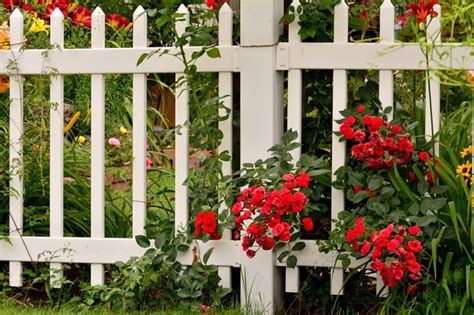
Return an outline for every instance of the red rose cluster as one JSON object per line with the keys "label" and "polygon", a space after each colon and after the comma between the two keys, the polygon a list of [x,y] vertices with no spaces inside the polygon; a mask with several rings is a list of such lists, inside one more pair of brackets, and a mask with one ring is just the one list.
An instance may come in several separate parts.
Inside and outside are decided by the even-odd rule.
{"label": "red rose cluster", "polygon": [[195,237],[201,237],[204,233],[209,235],[211,239],[216,240],[220,240],[221,236],[217,231],[218,226],[215,212],[211,211],[206,211],[202,210],[197,214],[195,224]]}
{"label": "red rose cluster", "polygon": [[[72,3],[68,0],[39,0],[32,6],[20,0],[3,0],[4,7],[11,12],[16,6],[27,12],[36,14],[40,17],[46,20],[49,20],[51,15],[56,8],[59,8],[65,17],[70,17],[74,25],[82,25],[91,30],[91,11],[83,6]],[[106,16],[106,24],[117,30],[123,28],[128,28],[132,25],[127,19],[118,14],[111,14]]]}
{"label": "red rose cluster", "polygon": [[[364,257],[370,254],[371,264],[372,269],[380,272],[383,282],[391,288],[395,287],[406,275],[411,282],[419,282],[422,278],[421,269],[421,265],[418,261],[416,256],[423,248],[422,242],[414,238],[421,233],[421,229],[417,225],[406,228],[403,226],[398,226],[395,232],[395,224],[390,224],[385,228],[379,231],[374,231],[368,234],[366,228],[363,223],[365,218],[361,217],[356,220],[354,228],[347,231],[346,236],[347,242],[351,245],[354,252],[358,252]],[[411,284],[408,288],[409,293],[414,292],[417,288],[416,284]]]}
{"label": "red rose cluster", "polygon": [[253,220],[245,229],[246,234],[242,239],[242,246],[248,257],[253,257],[257,252],[250,248],[256,244],[265,250],[270,250],[274,248],[277,242],[288,242],[292,236],[292,231],[296,231],[301,222],[305,231],[311,231],[314,227],[313,220],[309,217],[305,217],[300,221],[300,213],[304,208],[308,201],[308,199],[304,193],[298,190],[309,186],[310,178],[306,172],[301,172],[296,176],[292,174],[287,174],[282,177],[283,181],[283,188],[270,191],[266,191],[265,187],[261,186],[253,186],[243,190],[237,201],[232,208],[232,212],[235,216],[235,223],[236,229],[234,235],[235,240],[240,237],[240,232],[244,229],[243,225],[245,220]]}
{"label": "red rose cluster", "polygon": [[395,164],[404,164],[410,160],[414,149],[414,145],[408,134],[402,134],[402,128],[397,124],[390,125],[383,117],[364,114],[365,110],[365,106],[361,105],[357,108],[357,113],[346,118],[342,123],[339,130],[344,139],[356,142],[352,147],[352,156],[362,161],[366,161],[369,167],[373,169],[391,168]]}

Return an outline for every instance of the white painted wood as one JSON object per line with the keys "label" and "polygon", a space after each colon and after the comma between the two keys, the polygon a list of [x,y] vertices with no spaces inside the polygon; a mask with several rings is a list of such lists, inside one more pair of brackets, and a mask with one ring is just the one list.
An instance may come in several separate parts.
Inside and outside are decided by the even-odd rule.
{"label": "white painted wood", "polygon": [[[147,188],[146,150],[147,142],[147,78],[146,74],[133,74],[133,176],[133,235],[145,235],[146,214],[147,210],[146,203],[147,198],[146,194]],[[147,14],[141,5],[135,11],[133,17],[133,46],[138,48],[147,47],[148,43],[147,32]]]}
{"label": "white painted wood", "polygon": [[[440,121],[441,91],[439,79],[434,71],[431,70],[431,63],[430,65],[430,69],[427,73],[427,78],[425,86],[425,133],[427,140],[431,140],[438,132],[440,128]],[[438,17],[431,18],[427,26],[427,40],[429,45],[435,44],[441,42],[441,6],[437,3],[433,8],[438,13]],[[439,138],[435,138],[435,153],[439,154]],[[430,54],[439,54],[434,49]]]}
{"label": "white painted wood", "polygon": [[[283,131],[283,81],[282,74],[276,71],[276,57],[274,44],[278,41],[278,34],[275,27],[282,15],[275,14],[283,9],[283,0],[241,0],[241,19],[242,23],[241,32],[242,46],[240,50],[241,86],[241,163],[253,162],[269,157],[268,148],[279,142]],[[241,300],[241,304],[249,304],[256,310],[264,307],[270,315],[283,302],[283,276],[280,270],[274,266],[274,253],[266,251],[261,251],[252,259],[242,257],[242,271]],[[246,296],[246,292],[251,296]]]}
{"label": "white painted wood", "polygon": [[[105,233],[105,205],[104,201],[105,195],[105,79],[103,74],[95,74],[91,76],[91,103],[92,107],[91,130],[91,218],[91,238],[103,238]],[[92,15],[92,48],[105,48],[105,15],[101,9],[97,6]],[[91,264],[91,285],[103,285],[104,281],[104,270],[103,265],[97,264]]]}
{"label": "white painted wood", "polygon": [[[339,70],[350,69],[365,70],[369,69],[376,70],[398,69],[411,70],[426,70],[426,65],[425,58],[418,44],[410,43],[305,43],[293,44],[289,46],[289,69],[322,69]],[[474,67],[474,59],[469,53],[473,50],[469,47],[463,47],[459,44],[443,44],[438,45],[435,53],[431,56],[430,67],[433,69],[468,69]],[[281,55],[277,55],[278,60],[277,65],[285,64],[286,61],[280,62]],[[278,70],[288,70],[288,68],[278,68]]]}
{"label": "white painted wood", "polygon": [[[59,51],[48,51],[48,57],[44,56],[45,49],[29,49],[21,52],[18,62],[19,74],[39,74],[44,73],[44,68],[56,68],[60,74],[97,74],[120,73],[174,73],[183,71],[183,63],[174,56],[180,53],[178,49],[171,47],[150,47],[148,48],[111,48],[103,49],[99,48],[87,49],[66,49]],[[217,72],[238,71],[238,46],[219,47],[222,58],[216,59],[211,58],[206,55],[200,57],[196,64],[199,72]],[[11,53],[6,50],[0,50],[0,73],[5,73],[9,70],[7,60],[11,58]],[[186,58],[191,58],[192,52],[199,52],[203,47],[185,47]],[[154,57],[145,60],[137,67],[137,60],[145,53],[155,53]],[[159,54],[168,51],[163,55]]]}
{"label": "white painted wood", "polygon": [[[273,22],[277,20],[279,21],[283,15],[283,6],[280,6],[280,0],[261,0],[255,1],[241,0],[241,11],[246,13],[240,15],[241,23],[240,22],[241,45],[242,47],[255,46],[265,46],[277,44],[279,36],[282,32],[282,24]],[[279,5],[273,5],[275,1]]]}
{"label": "white painted wood", "polygon": [[[50,97],[51,104],[50,113],[50,211],[50,235],[54,237],[62,237],[64,228],[63,222],[64,218],[63,207],[63,189],[64,167],[63,163],[64,147],[63,141],[64,137],[64,77],[60,74],[51,76]],[[51,26],[50,41],[54,49],[62,49],[64,46],[64,28],[63,24],[64,16],[58,7],[51,13]],[[62,264],[52,263],[50,266],[50,277],[51,285],[57,288],[61,286],[59,280],[63,277]]]}
{"label": "white painted wood", "polygon": [[[225,108],[230,110],[229,117],[227,120],[219,122],[219,128],[223,134],[222,142],[219,148],[219,152],[228,151],[230,156],[232,156],[232,149],[233,139],[232,135],[233,131],[233,81],[232,72],[219,72],[219,96]],[[220,8],[219,15],[219,46],[232,46],[233,24],[233,12],[229,5],[226,3]],[[232,276],[230,267],[219,267],[218,272],[221,279],[220,284],[224,287],[231,288],[232,284],[231,280]],[[222,170],[223,175],[227,176],[232,174],[232,160],[223,163]],[[226,240],[230,240],[232,236],[232,231],[226,229],[223,233],[222,239]],[[228,208],[223,201],[219,209],[220,213]],[[220,109],[219,116],[225,116],[227,113],[225,109]]]}
{"label": "white painted wood", "polygon": [[[10,190],[9,205],[10,217],[9,222],[10,236],[14,237],[23,234],[23,203],[24,199],[23,164],[23,144],[22,140],[23,132],[23,77],[17,74],[16,69],[12,69],[10,75],[10,119],[9,123],[10,135],[10,154],[9,158],[10,168]],[[23,45],[23,14],[16,8],[10,17],[10,49],[9,62],[14,62],[18,57],[19,51]],[[10,286],[17,287],[22,286],[22,265],[14,258],[9,264],[9,277]]]}
{"label": "white painted wood", "polygon": [[[296,141],[302,144],[302,134],[303,130],[302,126],[303,110],[303,89],[302,70],[298,69],[290,69],[288,72],[288,97],[287,124],[287,128],[296,131],[298,134]],[[285,268],[285,291],[294,293],[298,292],[300,284],[300,271],[298,267],[293,268]],[[294,0],[291,5],[295,8],[295,19],[289,26],[289,44],[300,43],[301,39],[299,34],[300,27],[298,23],[299,21],[299,17],[297,13],[297,9],[300,4],[300,0]],[[301,146],[291,151],[292,158],[295,162],[299,160],[301,156]]]}
{"label": "white painted wood", "polygon": [[[59,51],[48,51],[48,57],[44,57],[44,50],[34,49],[22,51],[17,59],[18,65],[18,74],[24,75],[31,74],[43,74],[45,68],[53,68],[64,74],[97,74],[120,73],[174,73],[183,71],[183,65],[174,55],[179,53],[178,49],[165,47],[155,48],[66,49]],[[426,62],[418,44],[412,43],[314,43],[302,43],[289,45],[289,69],[367,69],[380,70],[391,69],[420,70],[426,69]],[[474,68],[474,59],[470,54],[472,50],[470,47],[453,44],[444,43],[437,47],[438,54],[433,54],[430,63],[431,69],[445,69],[462,70]],[[219,47],[222,58],[214,59],[203,55],[196,63],[199,72],[214,72],[239,71],[239,47]],[[11,52],[4,50],[0,50],[0,73],[9,75],[8,62],[11,57]],[[153,52],[157,55],[165,50],[169,53],[159,57],[147,59],[137,67],[136,63],[142,54]],[[200,51],[201,47],[188,47],[184,49],[189,58],[193,52]],[[277,49],[277,65],[280,65],[280,56]],[[278,70],[288,70],[288,67],[279,67]]]}
{"label": "white painted wood", "polygon": [[[36,261],[40,262],[69,263],[73,262],[77,263],[112,264],[118,261],[127,261],[129,258],[143,255],[146,249],[139,247],[134,239],[130,238],[95,238],[63,237],[59,238],[53,237],[25,237],[24,240],[26,245],[30,250],[31,257]],[[220,241],[209,241],[205,243],[198,241],[193,242],[190,251],[179,253],[178,260],[186,265],[192,265],[194,255],[192,249],[195,245],[201,258],[210,248],[214,248],[213,255],[210,256],[208,263],[220,266],[230,266],[239,267],[242,252],[240,241]],[[7,261],[12,260],[24,262],[30,261],[30,257],[26,251],[21,239],[17,236],[11,238],[12,246],[6,242],[0,242],[0,261]],[[44,254],[47,252],[56,252],[51,261],[50,256]]]}
{"label": "white painted wood", "polygon": [[[302,70],[298,69],[290,69],[288,72],[288,114],[287,128],[298,132],[297,142],[302,143],[303,133],[303,77]],[[297,293],[300,285],[300,271],[298,267],[293,268],[285,268],[285,288],[286,292]],[[300,31],[299,20],[297,9],[300,4],[300,0],[294,0],[291,4],[295,9],[295,20],[289,26],[289,34],[288,39],[290,45],[294,43],[301,43],[301,38],[298,32]],[[291,155],[294,162],[298,161],[301,156],[301,147],[291,150]]]}
{"label": "white painted wood", "polygon": [[[382,4],[380,10],[380,32],[381,42],[386,43],[394,43],[395,33],[394,27],[395,23],[395,14],[394,7],[390,0],[385,0]],[[381,102],[383,107],[392,107],[392,112],[388,116],[389,120],[393,119],[393,114],[395,110],[393,100],[393,71],[389,70],[381,70],[379,73],[379,98]]]}
{"label": "white painted wood", "polygon": [[[382,4],[380,10],[380,32],[381,42],[386,43],[393,43],[395,38],[395,12],[394,7],[390,0],[385,0]],[[392,120],[395,112],[395,105],[393,101],[394,96],[393,85],[393,71],[389,70],[381,70],[379,73],[379,98],[383,108],[390,107],[392,108],[392,112],[387,115],[389,120]],[[385,286],[379,274],[377,272],[376,279],[376,292],[381,294],[381,296],[385,296],[389,294],[388,286]]]}
{"label": "white painted wood", "polygon": [[[333,77],[333,131],[339,131],[339,125],[335,122],[343,117],[339,113],[347,107],[347,70],[334,70]],[[335,43],[346,43],[348,40],[348,7],[343,0],[335,7],[334,40]],[[339,142],[338,137],[332,135],[332,166],[333,180],[337,179],[333,173],[340,167],[345,165],[346,151],[346,142]],[[345,194],[343,190],[338,190],[333,187],[331,189],[331,219],[338,219],[338,213],[345,209]],[[338,295],[343,294],[343,281],[344,276],[342,268],[333,268],[331,274],[331,286],[330,290],[332,295]],[[335,229],[335,223],[332,221],[331,229]]]}
{"label": "white painted wood", "polygon": [[[189,93],[186,82],[186,78],[184,73],[176,73],[176,80],[177,84],[176,89],[176,107],[175,118],[177,129],[175,136],[175,149],[176,153],[175,166],[175,228],[176,233],[184,231],[189,219],[188,188],[185,182],[189,173],[189,129],[187,125],[189,118]],[[182,15],[181,20],[176,23],[176,29],[179,37],[185,32],[185,28],[189,25],[189,12],[184,5],[180,5],[177,12]]]}
{"label": "white painted wood", "polygon": [[[288,72],[288,115],[287,128],[298,132],[297,142],[302,143],[302,120],[303,112],[302,110],[303,106],[302,102],[303,94],[302,70],[296,69],[290,69]],[[292,5],[295,9],[295,21],[289,25],[289,44],[300,43],[301,41],[299,33],[300,27],[298,23],[299,19],[296,9],[300,4],[300,0],[293,0]],[[301,157],[301,147],[294,149],[291,153],[293,158],[296,162]]]}

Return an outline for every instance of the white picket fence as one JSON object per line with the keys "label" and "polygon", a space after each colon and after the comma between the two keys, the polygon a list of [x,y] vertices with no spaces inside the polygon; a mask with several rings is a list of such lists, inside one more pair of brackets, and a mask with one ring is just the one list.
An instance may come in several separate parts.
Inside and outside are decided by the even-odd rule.
{"label": "white picket fence", "polygon": [[[92,41],[90,49],[64,49],[63,16],[57,8],[51,17],[51,43],[55,48],[48,50],[22,49],[24,16],[16,9],[10,17],[11,51],[0,51],[0,73],[10,75],[10,167],[12,174],[10,185],[15,194],[10,197],[10,237],[12,245],[0,242],[0,260],[10,262],[10,286],[22,286],[22,262],[36,261],[51,262],[51,269],[61,269],[61,263],[73,262],[91,264],[91,284],[104,284],[104,265],[127,260],[144,252],[132,239],[104,238],[104,138],[105,88],[104,73],[127,73],[133,75],[133,235],[143,235],[146,215],[146,127],[147,73],[176,73],[177,81],[183,74],[183,65],[173,55],[175,48],[167,47],[168,54],[156,55],[137,66],[137,61],[142,54],[157,51],[158,47],[147,47],[147,17],[143,8],[139,7],[134,13],[133,30],[133,48],[105,48],[105,15],[99,7],[92,14]],[[348,43],[348,6],[342,1],[335,9],[334,43],[302,43],[298,35],[299,27],[296,22],[290,25],[288,43],[277,42],[281,31],[279,20],[283,14],[283,0],[241,0],[241,46],[232,46],[232,10],[225,4],[219,12],[219,42],[220,58],[212,59],[204,56],[197,63],[199,72],[219,72],[219,95],[223,97],[225,107],[232,108],[232,72],[241,72],[241,163],[249,162],[268,157],[267,149],[278,142],[283,132],[283,72],[288,70],[288,126],[302,134],[302,69],[334,69],[333,96],[333,111],[335,120],[347,104],[347,69],[371,69],[380,71],[379,96],[384,106],[393,106],[393,69],[426,70],[426,62],[419,45],[394,43],[394,8],[389,0],[384,1],[380,11],[381,42],[375,43]],[[92,111],[91,238],[63,237],[63,76],[68,74],[90,74],[92,78]],[[21,237],[23,225],[22,137],[23,133],[23,75],[44,75],[44,69],[55,69],[55,75],[51,77],[51,103],[58,105],[51,108],[51,146],[50,237]],[[282,301],[284,292],[297,292],[299,285],[298,268],[285,268],[285,262],[278,262],[272,252],[260,252],[251,260],[244,255],[239,242],[232,240],[228,231],[222,240],[204,243],[197,241],[201,254],[214,247],[209,263],[218,265],[223,286],[231,286],[231,267],[239,267],[246,279],[242,282],[241,301],[265,308],[269,314]],[[188,156],[189,149],[188,130],[185,124],[189,117],[189,92],[181,86],[176,94],[176,124],[184,126],[176,137],[176,229],[186,226],[189,218],[187,185],[183,184],[189,173]],[[312,240],[307,240],[305,249],[297,254],[299,266],[314,266],[332,268],[331,294],[342,294],[344,269],[335,261],[336,253],[322,254]],[[431,56],[430,69],[474,69],[474,59],[471,54],[473,48],[455,44],[438,44]],[[434,117],[435,133],[439,128],[440,87],[436,80],[430,80],[433,115],[426,114],[426,135],[432,135],[430,117]],[[345,144],[337,142],[335,136],[332,145],[332,171],[345,164],[346,153]],[[225,138],[220,149],[232,152],[232,124],[230,119],[219,124]],[[344,208],[344,192],[332,189],[331,214],[333,218]],[[439,16],[430,23],[429,34],[439,43]],[[176,25],[181,34],[189,22],[189,11],[182,5],[178,10],[187,18]],[[193,259],[191,250],[177,257],[183,264],[191,264]],[[41,253],[62,248],[71,248],[67,253],[58,252],[52,260]],[[200,50],[200,47],[185,47],[187,55]],[[224,164],[224,174],[231,174],[231,162]],[[9,65],[13,59],[16,65],[13,73]],[[301,152],[296,149],[292,156],[297,159]],[[334,121],[333,131],[339,127]],[[293,5],[298,7],[299,1],[295,0]],[[62,277],[55,272],[52,277]],[[383,285],[378,280],[378,290]]]}

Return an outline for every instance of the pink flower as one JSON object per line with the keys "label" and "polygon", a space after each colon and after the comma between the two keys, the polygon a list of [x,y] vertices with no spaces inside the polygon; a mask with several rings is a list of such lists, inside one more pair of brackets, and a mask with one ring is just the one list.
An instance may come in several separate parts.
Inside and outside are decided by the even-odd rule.
{"label": "pink flower", "polygon": [[121,144],[119,139],[115,138],[109,138],[108,143],[110,145],[118,147]]}
{"label": "pink flower", "polygon": [[152,165],[152,163],[151,159],[147,157],[146,160],[146,169],[151,169]]}

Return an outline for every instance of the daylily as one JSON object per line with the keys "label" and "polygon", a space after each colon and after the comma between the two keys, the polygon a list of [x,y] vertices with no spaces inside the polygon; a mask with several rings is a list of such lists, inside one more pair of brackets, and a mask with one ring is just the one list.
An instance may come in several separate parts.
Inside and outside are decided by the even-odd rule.
{"label": "daylily", "polygon": [[47,33],[50,26],[47,24],[46,24],[45,20],[44,20],[40,18],[34,17],[32,18],[33,22],[32,25],[30,27],[29,31],[32,32],[41,32],[43,31]]}
{"label": "daylily", "polygon": [[127,30],[131,27],[131,23],[124,17],[118,14],[111,14],[106,16],[106,24],[113,28],[117,30],[124,28]]}
{"label": "daylily", "polygon": [[425,23],[427,19],[428,16],[436,17],[439,14],[433,9],[434,5],[438,4],[438,0],[433,0],[425,4],[425,0],[419,0],[419,4],[412,2],[406,5],[406,9],[407,8],[411,10],[407,12],[406,16],[416,16],[418,24]]}
{"label": "daylily", "polygon": [[0,93],[3,93],[9,90],[10,86],[10,84],[9,80],[7,76],[0,76]]}
{"label": "daylily", "polygon": [[78,6],[73,12],[72,16],[72,20],[73,24],[79,25],[83,25],[89,29],[91,28],[91,11],[86,8],[82,6]]}
{"label": "daylily", "polygon": [[3,50],[7,50],[11,47],[9,45],[10,39],[10,33],[9,26],[7,21],[4,21],[0,27],[0,49]]}

